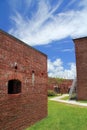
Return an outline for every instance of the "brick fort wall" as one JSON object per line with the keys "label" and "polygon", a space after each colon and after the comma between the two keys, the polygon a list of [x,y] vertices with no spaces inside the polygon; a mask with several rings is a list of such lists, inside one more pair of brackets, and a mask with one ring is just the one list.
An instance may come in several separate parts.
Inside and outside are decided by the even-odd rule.
{"label": "brick fort wall", "polygon": [[77,75],[77,99],[80,100],[87,100],[87,37],[83,37],[83,38],[74,39],[75,46],[76,56],[76,61]]}
{"label": "brick fort wall", "polygon": [[[31,47],[19,40],[1,30],[0,31],[0,130],[22,130],[30,126],[31,125],[47,116],[47,56],[44,54]],[[10,81],[16,80],[20,81],[20,90],[14,90],[17,89],[17,84],[13,82],[10,83]],[[12,88],[13,86],[13,90]]]}

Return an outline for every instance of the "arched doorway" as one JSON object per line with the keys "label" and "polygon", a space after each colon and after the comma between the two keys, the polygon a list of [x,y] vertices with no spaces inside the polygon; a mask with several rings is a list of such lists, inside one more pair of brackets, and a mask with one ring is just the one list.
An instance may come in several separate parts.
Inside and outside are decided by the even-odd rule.
{"label": "arched doorway", "polygon": [[9,80],[8,83],[8,94],[16,94],[21,93],[21,81],[16,79],[11,79],[13,80]]}

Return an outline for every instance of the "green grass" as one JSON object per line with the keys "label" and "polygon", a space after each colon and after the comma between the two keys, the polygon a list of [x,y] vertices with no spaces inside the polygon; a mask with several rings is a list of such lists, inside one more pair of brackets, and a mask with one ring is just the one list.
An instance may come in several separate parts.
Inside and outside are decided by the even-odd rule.
{"label": "green grass", "polygon": [[27,129],[25,130],[87,130],[87,108],[77,106],[65,104],[60,103],[52,101],[48,101],[48,114],[47,118],[44,119],[40,121],[34,125]]}
{"label": "green grass", "polygon": [[64,96],[66,97],[61,98],[61,100],[69,100],[69,96]]}
{"label": "green grass", "polygon": [[61,96],[61,94],[57,94],[53,96],[48,96],[48,99],[54,98],[60,96]]}
{"label": "green grass", "polygon": [[87,100],[81,100],[79,101],[80,100],[76,101],[82,103],[87,103]]}

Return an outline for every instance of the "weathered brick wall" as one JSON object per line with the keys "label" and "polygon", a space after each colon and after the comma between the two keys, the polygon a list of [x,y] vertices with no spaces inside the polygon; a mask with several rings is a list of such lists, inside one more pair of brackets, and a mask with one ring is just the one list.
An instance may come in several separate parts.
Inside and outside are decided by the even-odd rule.
{"label": "weathered brick wall", "polygon": [[[33,124],[38,121],[47,116],[47,56],[44,54],[36,50],[17,39],[13,37],[2,31],[0,31],[0,130],[22,130],[27,127]],[[21,89],[21,93],[15,94],[8,94],[8,81],[13,79],[17,79],[20,80],[22,84]],[[35,80],[33,84],[32,82],[32,73],[33,71],[35,75]],[[15,70],[15,61],[17,63],[17,67]]]}
{"label": "weathered brick wall", "polygon": [[57,92],[62,94],[67,93],[69,93],[70,88],[72,84],[72,80],[66,79],[62,79],[62,80],[55,78],[48,78],[48,90],[53,90]]}
{"label": "weathered brick wall", "polygon": [[76,60],[77,74],[77,99],[80,100],[87,100],[87,37],[85,37],[83,38],[76,39],[74,40],[75,44],[76,56]]}

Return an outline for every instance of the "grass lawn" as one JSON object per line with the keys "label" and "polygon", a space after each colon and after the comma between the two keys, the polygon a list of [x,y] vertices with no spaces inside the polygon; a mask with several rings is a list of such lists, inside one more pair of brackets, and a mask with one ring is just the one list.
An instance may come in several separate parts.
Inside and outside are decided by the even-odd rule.
{"label": "grass lawn", "polygon": [[87,103],[87,100],[78,100],[77,102],[83,103]]}
{"label": "grass lawn", "polygon": [[48,114],[47,118],[44,119],[40,121],[34,125],[30,127],[27,129],[25,130],[87,130],[87,108],[85,108],[77,106],[65,104],[60,103],[53,101],[48,101]]}
{"label": "grass lawn", "polygon": [[60,94],[59,94],[52,96],[48,96],[48,99],[54,98],[62,95]]}
{"label": "grass lawn", "polygon": [[61,100],[69,100],[69,96],[64,96],[66,97],[61,98]]}

